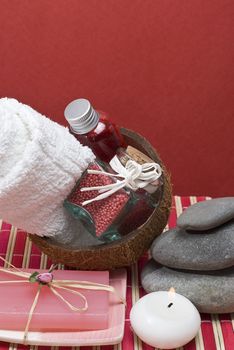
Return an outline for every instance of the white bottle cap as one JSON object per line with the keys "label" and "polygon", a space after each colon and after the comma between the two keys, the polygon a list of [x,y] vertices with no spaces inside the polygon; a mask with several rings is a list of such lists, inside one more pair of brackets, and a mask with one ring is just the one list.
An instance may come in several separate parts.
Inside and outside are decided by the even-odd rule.
{"label": "white bottle cap", "polygon": [[74,132],[78,134],[85,134],[94,129],[98,123],[99,119],[99,115],[98,114],[93,108],[88,100],[86,99],[80,98],[82,99],[77,99],[68,104],[64,112],[65,117]]}

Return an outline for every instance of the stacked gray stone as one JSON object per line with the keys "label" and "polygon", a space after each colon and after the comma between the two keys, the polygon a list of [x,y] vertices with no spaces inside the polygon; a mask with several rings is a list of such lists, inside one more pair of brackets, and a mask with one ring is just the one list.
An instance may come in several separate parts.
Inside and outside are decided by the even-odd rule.
{"label": "stacked gray stone", "polygon": [[177,227],[169,230],[156,238],[152,245],[151,250],[152,258],[143,269],[141,277],[143,288],[148,292],[163,290],[169,290],[172,286],[180,294],[184,295],[194,303],[200,312],[211,313],[225,313],[234,312],[234,197],[225,197],[197,203],[191,206],[181,214],[177,221]]}

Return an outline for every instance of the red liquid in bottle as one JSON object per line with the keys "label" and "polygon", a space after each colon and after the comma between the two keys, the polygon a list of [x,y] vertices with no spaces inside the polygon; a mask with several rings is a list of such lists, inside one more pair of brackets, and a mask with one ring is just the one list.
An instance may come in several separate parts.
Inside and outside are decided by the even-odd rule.
{"label": "red liquid in bottle", "polygon": [[107,163],[115,156],[118,149],[122,147],[123,148],[127,147],[126,146],[124,139],[120,132],[119,128],[108,119],[107,115],[103,112],[98,112],[93,109],[88,100],[84,99],[80,99],[73,101],[66,107],[65,112],[65,116],[69,123],[71,132],[81,143],[90,147],[93,151],[97,158],[102,161]]}
{"label": "red liquid in bottle", "polygon": [[86,134],[82,135],[77,134],[72,130],[73,135],[82,143],[90,147],[93,151],[96,156],[101,160],[108,163],[116,154],[117,149],[121,147],[125,148],[126,146],[124,139],[119,130],[117,126],[111,122],[103,112],[98,111],[99,117],[99,121],[95,128]]}

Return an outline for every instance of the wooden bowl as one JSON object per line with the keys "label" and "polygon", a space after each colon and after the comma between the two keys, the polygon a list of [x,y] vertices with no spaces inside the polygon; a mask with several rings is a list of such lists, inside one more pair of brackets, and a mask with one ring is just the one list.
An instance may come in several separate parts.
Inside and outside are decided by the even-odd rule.
{"label": "wooden bowl", "polygon": [[114,242],[98,246],[88,246],[73,250],[58,246],[44,238],[34,235],[29,234],[30,239],[46,254],[51,258],[53,262],[66,264],[65,265],[84,270],[105,270],[123,267],[131,264],[137,261],[140,256],[149,248],[152,242],[157,235],[161,234],[167,223],[170,211],[171,203],[171,185],[169,176],[159,156],[155,150],[145,138],[134,132],[126,129],[121,129],[121,132],[125,138],[128,144],[140,150],[162,166],[163,170],[163,185],[161,198],[159,204],[147,221],[143,225]]}

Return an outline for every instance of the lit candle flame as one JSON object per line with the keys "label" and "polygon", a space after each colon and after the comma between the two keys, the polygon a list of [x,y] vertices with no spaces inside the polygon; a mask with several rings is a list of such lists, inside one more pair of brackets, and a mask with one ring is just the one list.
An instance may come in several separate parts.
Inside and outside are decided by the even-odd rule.
{"label": "lit candle flame", "polygon": [[172,286],[168,292],[168,303],[167,307],[168,309],[172,307],[174,303],[175,291],[175,290]]}
{"label": "lit candle flame", "polygon": [[170,300],[173,300],[175,295],[175,290],[172,286],[168,292],[168,296]]}

